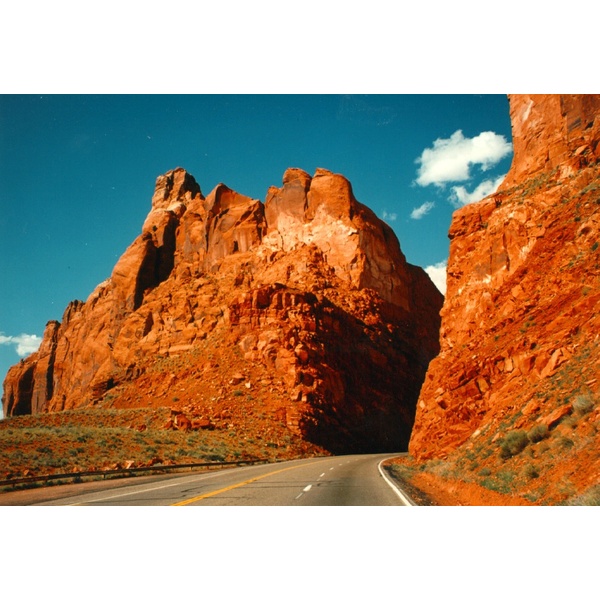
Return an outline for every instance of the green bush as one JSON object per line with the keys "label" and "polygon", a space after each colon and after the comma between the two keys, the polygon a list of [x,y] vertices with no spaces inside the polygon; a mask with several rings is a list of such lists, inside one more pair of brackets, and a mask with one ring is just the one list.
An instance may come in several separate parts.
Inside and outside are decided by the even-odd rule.
{"label": "green bush", "polygon": [[535,466],[530,464],[528,464],[525,469],[525,474],[528,479],[538,478],[539,476],[539,472]]}
{"label": "green bush", "polygon": [[518,454],[528,445],[529,441],[527,433],[521,430],[513,430],[507,434],[501,443],[500,452],[500,458],[507,459]]}
{"label": "green bush", "polygon": [[528,438],[531,443],[536,443],[541,441],[547,437],[548,433],[548,426],[541,424],[533,427],[527,434]]}
{"label": "green bush", "polygon": [[583,415],[588,413],[592,411],[595,406],[594,401],[588,396],[583,395],[579,395],[573,400],[572,405],[573,409],[578,413]]}
{"label": "green bush", "polygon": [[562,436],[557,439],[557,443],[560,449],[568,449],[572,448],[575,444],[573,440],[569,438]]}

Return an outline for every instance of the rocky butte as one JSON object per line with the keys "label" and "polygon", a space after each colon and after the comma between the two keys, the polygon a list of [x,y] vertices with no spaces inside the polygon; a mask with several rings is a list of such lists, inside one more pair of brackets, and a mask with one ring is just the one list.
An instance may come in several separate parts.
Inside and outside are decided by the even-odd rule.
{"label": "rocky butte", "polygon": [[[556,474],[556,483],[577,471],[581,487],[599,483],[600,463],[598,440],[600,366],[600,95],[509,95],[514,148],[513,164],[501,187],[493,195],[455,211],[449,232],[450,253],[447,271],[447,293],[441,315],[440,354],[431,362],[419,401],[409,450],[417,459],[444,458],[461,449],[474,453],[485,447],[488,453],[511,432],[527,433],[530,441],[562,427],[556,456],[570,456],[569,471],[550,469],[546,483]],[[531,449],[532,457],[542,453],[541,449]]]}
{"label": "rocky butte", "polygon": [[330,451],[378,451],[406,449],[414,419],[417,399],[429,362],[439,351],[439,315],[443,298],[422,269],[407,263],[394,232],[355,198],[347,178],[320,168],[312,177],[300,169],[287,169],[281,187],[270,187],[264,204],[220,184],[205,197],[194,178],[180,167],[157,178],[151,209],[140,234],[120,258],[108,279],[99,285],[85,302],[75,300],[66,308],[61,322],[49,321],[39,351],[11,368],[4,383],[3,407],[6,416],[84,408],[147,408],[171,406],[173,418],[164,426],[181,428],[230,427],[241,433],[248,420],[283,421],[291,432]]}

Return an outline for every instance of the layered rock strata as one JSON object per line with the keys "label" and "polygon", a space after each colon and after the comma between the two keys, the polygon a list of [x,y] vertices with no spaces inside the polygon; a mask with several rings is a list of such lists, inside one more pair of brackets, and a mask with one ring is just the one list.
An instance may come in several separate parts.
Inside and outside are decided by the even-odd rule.
{"label": "layered rock strata", "polygon": [[225,425],[242,432],[245,418],[284,420],[290,431],[333,451],[405,449],[413,422],[416,400],[429,362],[438,351],[439,313],[443,298],[422,269],[408,265],[392,230],[354,197],[350,183],[344,177],[319,168],[313,177],[298,168],[285,171],[282,188],[270,187],[265,203],[239,194],[221,183],[205,198],[195,180],[182,168],[158,177],[151,208],[140,235],[117,262],[109,279],[99,285],[85,302],[73,301],[66,309],[61,323],[49,322],[40,350],[9,371],[4,386],[3,406],[6,416],[90,407],[172,406],[196,422]]}
{"label": "layered rock strata", "polygon": [[573,410],[573,398],[598,398],[600,319],[597,309],[600,302],[600,96],[517,95],[509,96],[514,148],[513,164],[502,186],[491,196],[455,211],[449,233],[450,245],[447,292],[442,314],[439,356],[431,362],[421,393],[409,451],[418,458],[445,457],[455,449],[485,440],[490,448],[501,432],[511,428],[527,430],[537,425],[554,426]]}

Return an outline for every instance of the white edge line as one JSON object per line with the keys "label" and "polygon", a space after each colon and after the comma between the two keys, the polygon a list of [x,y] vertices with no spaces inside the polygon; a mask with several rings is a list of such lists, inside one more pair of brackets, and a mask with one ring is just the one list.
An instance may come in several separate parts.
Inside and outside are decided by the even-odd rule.
{"label": "white edge line", "polygon": [[[88,492],[83,492],[70,498],[83,498],[78,502],[65,505],[70,506],[78,506],[89,503],[101,502],[111,500],[122,497],[151,492],[187,483],[187,481],[178,481],[153,487],[147,487],[154,485],[151,483],[145,483],[141,482],[137,485],[133,484],[136,489],[132,491],[123,493],[116,494],[109,496],[103,496],[101,495],[111,491],[116,488],[110,488],[104,491]],[[210,479],[221,474],[223,471],[211,474],[201,473],[199,475],[206,475],[205,479]],[[195,477],[195,475],[189,475],[184,479]],[[47,503],[38,505],[48,505]],[[166,481],[172,481],[170,478]],[[90,496],[93,498],[86,498]],[[98,473],[101,474],[100,470]]]}
{"label": "white edge line", "polygon": [[386,475],[381,465],[384,461],[389,459],[384,459],[379,462],[378,467],[379,471],[383,478],[398,496],[405,506],[415,506],[416,504],[406,495],[398,488],[396,484],[391,481]]}

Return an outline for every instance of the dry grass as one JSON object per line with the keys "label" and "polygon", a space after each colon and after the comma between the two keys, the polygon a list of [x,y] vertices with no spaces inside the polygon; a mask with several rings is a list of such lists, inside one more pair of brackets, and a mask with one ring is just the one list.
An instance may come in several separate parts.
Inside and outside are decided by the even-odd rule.
{"label": "dry grass", "polygon": [[0,421],[0,479],[25,476],[146,466],[152,464],[180,464],[198,462],[249,460],[279,460],[320,453],[319,449],[290,434],[283,425],[270,422],[268,428],[242,432],[232,427],[209,430],[183,431],[163,428],[170,414],[168,409],[146,409],[124,410],[86,409],[43,415],[17,417]]}
{"label": "dry grass", "polygon": [[[552,428],[537,424],[521,429],[514,428],[514,421],[507,421],[502,428],[484,433],[474,441],[458,449],[446,458],[417,462],[410,457],[401,460],[401,476],[415,485],[421,480],[438,482],[442,504],[452,497],[462,504],[478,504],[485,496],[485,490],[502,496],[506,504],[526,502],[538,505],[597,505],[599,498],[600,449],[597,442],[600,429],[600,412],[587,402],[583,403],[575,398],[573,402],[574,412]],[[482,496],[473,491],[477,488],[484,490]],[[424,490],[432,496],[432,489]],[[445,493],[452,488],[452,494]]]}

